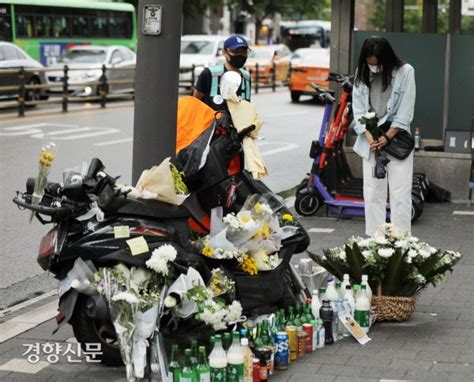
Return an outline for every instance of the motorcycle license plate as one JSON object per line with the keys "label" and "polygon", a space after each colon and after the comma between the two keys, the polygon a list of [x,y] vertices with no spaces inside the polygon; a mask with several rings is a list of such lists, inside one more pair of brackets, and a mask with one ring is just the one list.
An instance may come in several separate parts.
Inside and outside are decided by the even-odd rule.
{"label": "motorcycle license plate", "polygon": [[69,277],[67,277],[59,282],[58,290],[58,294],[59,298],[60,298],[71,289],[71,285],[72,281]]}

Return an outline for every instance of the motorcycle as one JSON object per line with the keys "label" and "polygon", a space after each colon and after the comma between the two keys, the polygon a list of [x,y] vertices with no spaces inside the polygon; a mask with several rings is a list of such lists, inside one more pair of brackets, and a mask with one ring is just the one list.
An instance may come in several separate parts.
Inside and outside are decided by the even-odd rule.
{"label": "motorcycle", "polygon": [[[31,210],[42,224],[52,224],[52,228],[41,240],[37,261],[43,270],[50,272],[59,282],[58,292],[59,306],[56,318],[59,327],[67,323],[71,324],[76,338],[84,347],[86,343],[100,343],[102,352],[98,358],[106,365],[120,365],[122,362],[116,334],[106,299],[97,293],[89,295],[78,292],[72,285],[68,275],[78,258],[96,267],[111,266],[121,263],[129,267],[144,267],[153,250],[165,244],[173,246],[178,254],[173,264],[177,274],[186,273],[189,267],[196,269],[207,284],[212,268],[220,267],[235,281],[236,299],[241,302],[244,313],[249,316],[273,312],[306,299],[310,294],[290,262],[293,255],[304,251],[309,246],[309,238],[303,227],[295,220],[298,230],[295,235],[283,241],[279,256],[283,260],[275,269],[252,276],[238,269],[234,261],[207,258],[198,253],[189,240],[190,230],[198,230],[202,233],[209,232],[209,216],[212,208],[222,206],[225,212],[238,212],[249,195],[256,194],[265,195],[281,213],[290,213],[283,202],[260,181],[256,181],[241,165],[243,161],[242,140],[253,130],[252,126],[238,133],[229,118],[222,115],[216,117],[205,165],[192,178],[186,179],[191,194],[180,207],[155,200],[131,199],[127,192],[117,186],[117,178],[106,173],[104,164],[95,157],[81,181],[70,184],[48,183],[43,197],[39,205],[31,202],[36,179],[28,179],[25,192],[18,192],[13,201],[20,209]],[[174,342],[179,338],[185,341],[192,335],[197,335],[207,342],[211,331],[195,320],[181,320],[178,326],[169,324],[172,318],[165,314],[160,325],[168,352],[172,337]],[[131,239],[144,235],[148,244],[149,252],[139,256],[133,256],[125,241],[115,237],[114,228],[129,226]]]}

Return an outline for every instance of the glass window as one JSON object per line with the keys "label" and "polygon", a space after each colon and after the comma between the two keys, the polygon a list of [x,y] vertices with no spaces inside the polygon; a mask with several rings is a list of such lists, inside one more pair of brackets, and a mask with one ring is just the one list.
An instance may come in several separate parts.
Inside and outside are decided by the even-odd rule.
{"label": "glass window", "polygon": [[104,37],[108,37],[108,12],[98,11],[92,16],[91,21],[91,37],[96,38]]}
{"label": "glass window", "polygon": [[52,25],[53,25],[51,16],[47,15],[35,15],[35,37],[51,37],[53,36],[52,29]]}
{"label": "glass window", "polygon": [[69,37],[70,35],[69,27],[68,18],[67,16],[54,16],[53,19],[53,37]]}
{"label": "glass window", "polygon": [[215,43],[216,42],[210,41],[182,41],[181,44],[181,53],[186,54],[212,54],[214,49]]}
{"label": "glass window", "polygon": [[67,51],[60,57],[59,62],[62,63],[103,63],[106,57],[106,51],[99,49],[72,49]]}
{"label": "glass window", "polygon": [[71,29],[72,37],[88,37],[90,36],[90,32],[89,19],[87,16],[73,15],[71,18]]}
{"label": "glass window", "polygon": [[130,50],[123,48],[121,48],[121,52],[124,59],[128,61],[130,60],[134,60],[134,55]]}
{"label": "glass window", "polygon": [[33,37],[33,16],[31,15],[26,15],[16,14],[16,31],[17,37],[29,38]]}
{"label": "glass window", "polygon": [[22,58],[19,54],[18,50],[11,46],[3,46],[2,50],[3,50],[4,59],[7,60],[17,60]]}
{"label": "glass window", "polygon": [[110,12],[109,17],[109,36],[117,38],[131,38],[131,22],[130,13],[122,12]]}
{"label": "glass window", "polygon": [[110,62],[112,64],[116,64],[120,63],[124,61],[124,59],[120,51],[116,49],[113,53],[111,57]]}
{"label": "glass window", "polygon": [[11,17],[9,14],[9,7],[7,6],[0,5],[0,41],[12,41],[12,34]]}

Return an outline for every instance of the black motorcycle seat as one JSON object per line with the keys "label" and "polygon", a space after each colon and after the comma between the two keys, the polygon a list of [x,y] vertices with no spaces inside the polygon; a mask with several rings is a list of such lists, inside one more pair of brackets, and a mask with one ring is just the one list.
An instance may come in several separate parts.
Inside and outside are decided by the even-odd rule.
{"label": "black motorcycle seat", "polygon": [[178,206],[156,200],[138,200],[122,197],[116,197],[105,209],[106,212],[112,212],[125,215],[129,215],[142,216],[165,219],[182,218],[187,218],[191,216],[187,208],[183,206]]}

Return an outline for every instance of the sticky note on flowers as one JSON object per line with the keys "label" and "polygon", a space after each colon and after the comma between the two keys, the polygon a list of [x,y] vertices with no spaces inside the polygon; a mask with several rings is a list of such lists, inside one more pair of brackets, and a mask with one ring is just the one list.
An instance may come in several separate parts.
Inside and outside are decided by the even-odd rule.
{"label": "sticky note on flowers", "polygon": [[149,248],[147,243],[144,237],[142,236],[141,236],[136,238],[128,240],[126,242],[129,247],[133,256],[138,255],[149,252]]}

